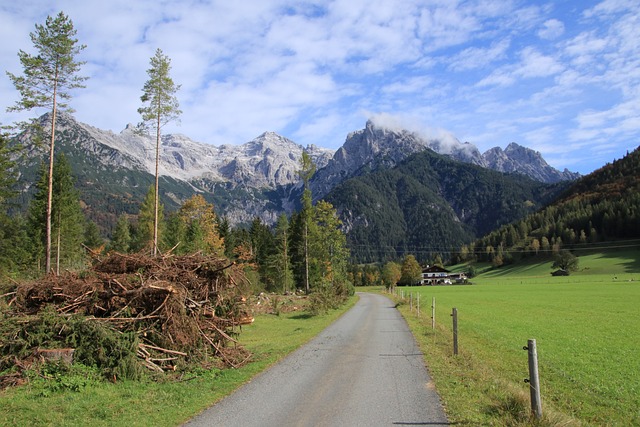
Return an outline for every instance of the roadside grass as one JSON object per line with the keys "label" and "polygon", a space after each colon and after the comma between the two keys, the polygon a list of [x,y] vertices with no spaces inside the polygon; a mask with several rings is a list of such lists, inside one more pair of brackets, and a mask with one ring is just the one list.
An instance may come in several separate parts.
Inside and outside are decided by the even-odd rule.
{"label": "roadside grass", "polygon": [[310,340],[355,304],[358,298],[354,296],[344,306],[325,315],[312,316],[299,312],[257,316],[254,324],[244,327],[239,337],[240,343],[253,353],[253,361],[238,369],[214,369],[188,373],[179,381],[142,382],[126,381],[115,384],[98,380],[98,374],[86,368],[81,368],[71,375],[61,376],[57,382],[33,377],[27,385],[10,389],[0,392],[0,404],[2,411],[0,426],[69,426],[90,425],[95,427],[104,426],[175,426],[181,424],[232,392],[250,379]]}
{"label": "roadside grass", "polygon": [[[640,341],[640,318],[637,311],[640,300],[640,272],[638,251],[620,253],[591,254],[580,257],[581,271],[566,277],[550,277],[550,263],[511,266],[508,275],[495,269],[473,279],[475,285],[467,286],[419,287],[401,288],[405,295],[413,294],[414,307],[410,310],[408,298],[400,302],[399,307],[420,343],[437,388],[445,404],[450,421],[466,425],[640,425],[640,359],[637,352]],[[544,420],[537,423],[530,419],[529,390],[523,379],[528,377],[527,354],[523,349],[529,339],[536,339],[538,352]],[[453,356],[451,311],[454,306],[458,311],[459,337],[459,356]],[[436,330],[431,329],[431,304],[436,297]],[[421,300],[421,318],[417,317],[415,304],[418,292]]]}

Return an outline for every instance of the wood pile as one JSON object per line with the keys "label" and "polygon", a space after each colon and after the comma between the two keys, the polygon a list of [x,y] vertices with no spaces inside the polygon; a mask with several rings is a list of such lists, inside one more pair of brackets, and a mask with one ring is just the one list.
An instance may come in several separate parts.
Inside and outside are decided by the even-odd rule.
{"label": "wood pile", "polygon": [[150,257],[146,255],[111,253],[106,259],[96,262],[90,270],[81,274],[69,273],[59,276],[47,276],[35,282],[18,284],[14,292],[5,295],[7,305],[16,317],[35,317],[47,306],[53,305],[60,316],[80,315],[88,322],[100,322],[121,333],[135,333],[137,337],[137,357],[147,369],[160,372],[173,371],[180,365],[198,363],[211,364],[212,360],[221,361],[227,366],[236,367],[246,362],[251,356],[238,345],[234,337],[238,333],[239,325],[254,320],[246,306],[243,289],[247,287],[246,280],[241,268],[228,260],[200,255]]}

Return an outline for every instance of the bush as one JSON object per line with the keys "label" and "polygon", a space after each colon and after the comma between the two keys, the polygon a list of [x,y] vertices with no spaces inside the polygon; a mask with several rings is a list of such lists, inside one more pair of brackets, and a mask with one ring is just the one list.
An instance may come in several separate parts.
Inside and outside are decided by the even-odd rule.
{"label": "bush", "polygon": [[136,358],[138,342],[134,333],[120,333],[112,329],[104,322],[77,315],[69,318],[59,315],[53,307],[47,307],[36,316],[33,316],[20,325],[10,318],[0,320],[0,329],[3,344],[0,348],[1,363],[0,370],[8,369],[12,364],[13,357],[25,358],[33,354],[38,349],[48,349],[69,347],[74,348],[74,362],[101,370],[107,378],[116,378],[139,379],[142,375],[142,369]]}
{"label": "bush", "polygon": [[337,308],[346,301],[347,297],[354,295],[355,289],[351,283],[345,282],[337,282],[333,284],[323,281],[320,285],[314,288],[314,290],[309,299],[309,310],[312,315],[326,313],[331,309]]}

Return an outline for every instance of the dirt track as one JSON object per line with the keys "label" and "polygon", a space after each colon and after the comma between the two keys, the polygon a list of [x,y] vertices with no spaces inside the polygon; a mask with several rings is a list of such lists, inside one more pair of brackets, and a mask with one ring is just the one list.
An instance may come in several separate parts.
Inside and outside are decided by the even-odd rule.
{"label": "dirt track", "polygon": [[422,355],[405,322],[390,300],[380,295],[360,294],[360,302],[312,341],[220,402],[190,421],[187,426],[371,426],[397,425],[449,425],[423,362]]}

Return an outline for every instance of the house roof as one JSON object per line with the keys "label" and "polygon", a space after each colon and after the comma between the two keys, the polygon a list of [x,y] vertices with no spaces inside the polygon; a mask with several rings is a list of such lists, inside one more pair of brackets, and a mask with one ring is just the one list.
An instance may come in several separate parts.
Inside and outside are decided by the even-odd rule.
{"label": "house roof", "polygon": [[434,266],[429,266],[425,268],[423,268],[422,273],[449,273],[450,271],[444,268],[439,266],[433,265]]}

